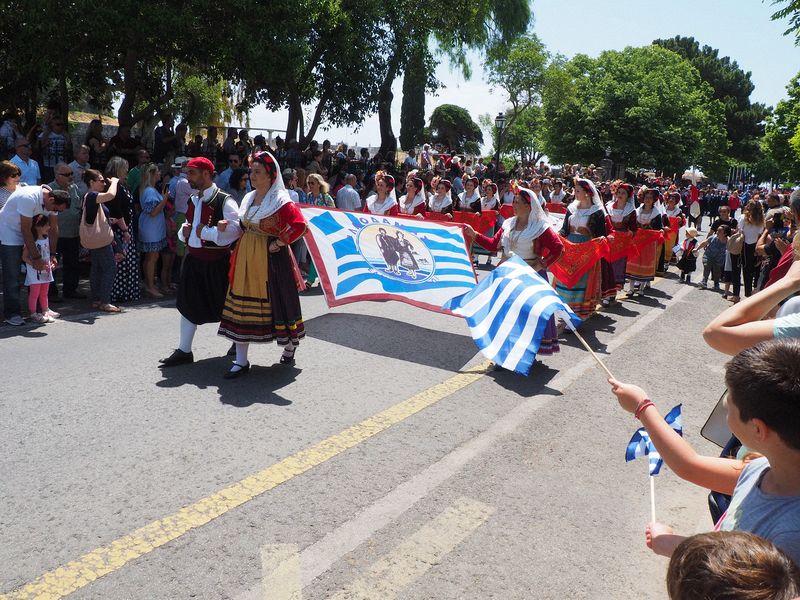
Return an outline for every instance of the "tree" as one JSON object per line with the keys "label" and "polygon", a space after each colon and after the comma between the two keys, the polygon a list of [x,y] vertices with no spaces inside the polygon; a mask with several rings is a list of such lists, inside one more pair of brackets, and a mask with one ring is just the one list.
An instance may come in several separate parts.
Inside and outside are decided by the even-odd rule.
{"label": "tree", "polygon": [[653,43],[674,51],[686,59],[698,69],[702,79],[712,87],[714,98],[722,102],[725,110],[725,123],[728,139],[730,143],[729,156],[734,160],[748,162],[754,161],[758,152],[760,139],[764,132],[764,121],[768,112],[764,104],[750,102],[750,97],[754,89],[754,85],[751,80],[751,72],[744,72],[735,61],[727,57],[719,57],[719,51],[707,45],[701,46],[694,38],[677,36],[668,40],[656,39]]}
{"label": "tree", "polygon": [[772,114],[768,119],[762,149],[767,160],[771,161],[774,166],[779,178],[791,181],[800,181],[800,72],[790,82],[787,87],[787,98],[778,102]]}
{"label": "tree", "polygon": [[405,68],[403,84],[403,94],[401,108],[401,118],[400,141],[401,149],[410,150],[417,144],[423,141],[422,135],[425,124],[425,96],[427,85],[427,71],[425,63],[425,55],[428,50],[420,45],[413,49]]}
{"label": "tree", "polygon": [[789,27],[785,30],[784,35],[795,35],[795,45],[800,45],[800,0],[773,0],[772,5],[786,5],[774,13],[771,18],[773,20],[780,20],[785,18],[789,18],[790,23]]}
{"label": "tree", "polygon": [[658,46],[602,52],[596,59],[578,54],[569,62],[555,61],[546,75],[543,93],[545,153],[554,161],[591,163],[598,161],[610,146],[613,159],[635,166],[655,167],[670,173],[678,171],[693,163],[711,175],[726,170],[724,153],[727,149],[724,126],[724,112],[721,103],[713,98],[710,86],[702,81],[696,68],[676,53]]}
{"label": "tree", "polygon": [[436,108],[431,115],[430,126],[434,140],[445,144],[453,151],[463,151],[467,142],[483,142],[483,137],[480,127],[473,121],[468,112],[464,108],[450,104],[443,104]]}
{"label": "tree", "polygon": [[[524,109],[519,113],[510,126],[506,126],[503,132],[501,148],[504,153],[517,155],[521,161],[539,161],[544,154],[543,149],[543,144],[541,140],[544,121],[543,108],[537,104]],[[494,148],[499,147],[498,132],[494,124],[494,116],[486,114],[480,117],[480,122],[483,127],[491,131]],[[512,123],[512,112],[509,108],[505,113],[507,123]]]}
{"label": "tree", "polygon": [[391,109],[393,98],[392,86],[396,78],[402,74],[405,63],[404,58],[412,43],[434,44],[438,53],[447,57],[451,64],[460,67],[465,76],[469,76],[470,70],[467,51],[471,49],[489,49],[501,44],[509,43],[525,32],[532,16],[529,0],[483,0],[477,3],[470,0],[454,0],[450,2],[421,3],[414,0],[399,0],[390,3],[378,2],[384,20],[381,29],[387,50],[385,65],[377,99],[382,153],[396,150],[397,142],[391,123]]}

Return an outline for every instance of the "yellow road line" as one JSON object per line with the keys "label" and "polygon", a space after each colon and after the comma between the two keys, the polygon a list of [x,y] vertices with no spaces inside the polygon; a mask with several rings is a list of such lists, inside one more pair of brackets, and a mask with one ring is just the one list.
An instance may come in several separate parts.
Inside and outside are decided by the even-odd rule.
{"label": "yellow road line", "polygon": [[460,498],[441,514],[425,525],[371,566],[366,574],[332,596],[330,600],[389,600],[394,598],[408,586],[436,565],[460,543],[487,521],[495,511],[493,507],[469,498]]}
{"label": "yellow road line", "polygon": [[377,414],[232,485],[141,528],[58,568],[41,575],[33,581],[5,595],[0,596],[0,600],[57,599],[74,592],[103,576],[118,570],[128,563],[205,524],[289,480],[329,460],[471,384],[485,375],[491,364],[487,361],[460,373],[411,397]]}

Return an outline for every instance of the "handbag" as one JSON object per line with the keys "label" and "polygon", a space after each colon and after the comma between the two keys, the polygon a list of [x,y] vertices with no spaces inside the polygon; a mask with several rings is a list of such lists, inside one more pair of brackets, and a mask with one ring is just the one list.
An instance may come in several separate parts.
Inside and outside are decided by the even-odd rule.
{"label": "handbag", "polygon": [[739,255],[742,253],[744,242],[744,233],[738,230],[731,235],[727,243],[727,247],[728,251],[731,255]]}
{"label": "handbag", "polygon": [[107,220],[105,212],[100,203],[96,203],[97,214],[92,224],[87,224],[86,220],[85,199],[84,200],[84,209],[82,213],[79,229],[79,234],[81,245],[85,248],[90,250],[102,248],[111,244],[114,239],[114,234]]}

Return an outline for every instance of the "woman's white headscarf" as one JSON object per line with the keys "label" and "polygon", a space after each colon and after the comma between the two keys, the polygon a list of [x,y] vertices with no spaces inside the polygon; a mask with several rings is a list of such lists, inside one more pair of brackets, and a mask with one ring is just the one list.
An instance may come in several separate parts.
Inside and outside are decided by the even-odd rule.
{"label": "woman's white headscarf", "polygon": [[[636,210],[633,188],[629,186],[624,189],[629,194],[624,207],[621,209],[616,208],[616,198],[613,199],[606,203],[606,209],[608,214],[613,217],[617,217],[617,222],[619,222]],[[621,214],[616,214],[621,210]]]}
{"label": "woman's white headscarf", "polygon": [[387,196],[382,202],[378,202],[378,194],[374,193],[369,196],[366,201],[367,206],[370,213],[373,214],[383,215],[388,210],[398,204],[394,185],[387,195]]}
{"label": "woman's white headscarf", "polygon": [[[539,237],[543,233],[552,226],[548,217],[544,210],[539,203],[536,194],[531,190],[527,188],[518,187],[516,193],[526,193],[531,209],[526,230],[534,239]],[[517,217],[513,216],[506,220],[503,224],[504,229],[511,231],[515,225]]]}
{"label": "woman's white headscarf", "polygon": [[418,191],[411,202],[408,201],[408,194],[402,196],[399,203],[401,213],[409,215],[412,214],[415,208],[420,205],[425,204],[426,200],[425,199],[424,184],[423,188]]}
{"label": "woman's white headscarf", "polygon": [[[292,203],[291,197],[285,186],[278,163],[273,155],[265,150],[254,155],[254,159],[257,163],[264,159],[268,162],[271,161],[274,166],[275,178],[269,190],[256,211],[248,217],[252,221],[259,221],[272,215],[287,203]],[[253,190],[244,196],[240,209],[241,214],[246,215],[256,195],[257,191]]]}
{"label": "woman's white headscarf", "polygon": [[429,203],[429,208],[431,212],[442,212],[448,207],[452,205],[452,198],[450,189],[448,189],[444,197],[440,200],[438,196],[438,193],[433,195]]}
{"label": "woman's white headscarf", "polygon": [[[580,209],[586,211],[583,216],[587,216],[599,211],[603,211],[603,204],[599,194],[593,182],[589,179],[577,178],[575,180],[575,187],[577,188],[580,183],[585,183],[590,190],[592,201],[592,206],[588,209]],[[574,215],[579,209],[579,203],[576,198],[568,207],[569,212]]]}

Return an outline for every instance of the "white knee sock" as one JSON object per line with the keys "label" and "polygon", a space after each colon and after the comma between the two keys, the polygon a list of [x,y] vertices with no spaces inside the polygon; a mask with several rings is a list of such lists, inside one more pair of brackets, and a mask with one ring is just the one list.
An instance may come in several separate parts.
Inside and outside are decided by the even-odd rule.
{"label": "white knee sock", "polygon": [[248,364],[248,355],[249,343],[243,343],[235,342],[236,352],[236,358],[235,363],[243,367]]}
{"label": "white knee sock", "polygon": [[198,326],[191,322],[183,316],[181,316],[180,325],[180,338],[179,349],[184,352],[192,352],[192,345],[194,336]]}
{"label": "white knee sock", "polygon": [[292,343],[294,342],[290,341],[289,341],[287,345],[285,346],[283,351],[283,355],[289,357],[293,356],[296,348],[297,346]]}

